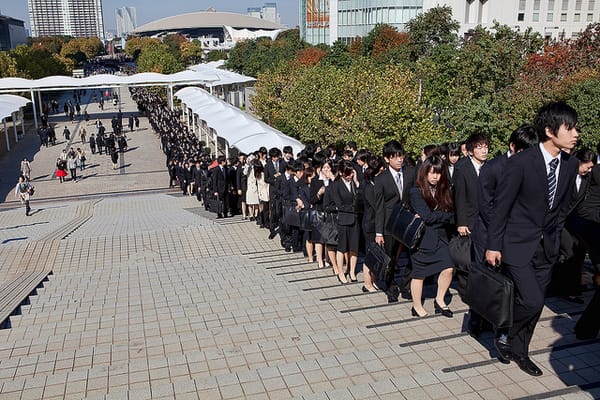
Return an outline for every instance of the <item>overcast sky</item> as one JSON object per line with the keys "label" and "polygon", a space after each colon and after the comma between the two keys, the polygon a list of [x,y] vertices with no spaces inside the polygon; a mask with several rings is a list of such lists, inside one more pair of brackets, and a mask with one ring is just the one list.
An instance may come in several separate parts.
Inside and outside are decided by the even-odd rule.
{"label": "overcast sky", "polygon": [[[216,11],[231,12],[246,14],[248,7],[259,7],[268,2],[276,2],[282,24],[292,27],[298,26],[298,0],[282,0],[276,1],[268,0],[161,0],[102,0],[105,30],[116,31],[115,9],[125,6],[132,6],[136,8],[138,26],[162,18],[179,14],[198,11],[203,11],[212,6]],[[27,4],[27,0],[1,0],[0,5],[0,14],[24,20],[27,28],[30,28]]]}

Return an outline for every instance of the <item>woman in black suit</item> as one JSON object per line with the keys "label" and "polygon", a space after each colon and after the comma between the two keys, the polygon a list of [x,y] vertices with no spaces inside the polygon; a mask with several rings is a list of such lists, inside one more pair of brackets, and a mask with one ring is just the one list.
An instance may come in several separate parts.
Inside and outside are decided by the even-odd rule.
{"label": "woman in black suit", "polygon": [[[298,194],[297,203],[298,210],[308,210],[311,208],[310,199],[310,188],[314,173],[312,166],[304,169],[302,176],[297,185]],[[302,238],[304,242],[305,249],[308,259],[308,263],[312,264],[314,261],[314,243],[312,237],[312,231],[301,231]]]}
{"label": "woman in black suit", "polygon": [[[313,208],[321,212],[325,212],[327,204],[325,201],[326,194],[333,180],[332,168],[330,162],[326,160],[321,156],[321,160],[317,168],[316,175],[319,179],[312,179],[310,187],[310,202]],[[316,260],[319,268],[324,268],[325,266],[329,266],[326,261],[328,254],[323,254],[327,246],[324,242],[318,230],[314,228],[312,238],[315,244]],[[327,251],[333,265],[335,262],[335,251]],[[315,153],[315,161],[317,160],[322,153]],[[334,272],[338,270],[335,267]]]}
{"label": "woman in black suit", "polygon": [[356,273],[357,258],[359,247],[360,229],[357,212],[355,208],[358,196],[359,184],[354,167],[351,161],[342,160],[338,168],[339,176],[333,184],[331,191],[331,196],[338,213],[338,219],[337,223],[338,231],[338,245],[336,255],[338,280],[342,283],[347,283],[343,266],[345,260],[351,282],[357,282]]}
{"label": "woman in black suit", "polygon": [[[362,221],[362,228],[366,244],[365,248],[371,243],[375,243],[375,222],[376,206],[374,186],[374,178],[380,174],[385,169],[385,163],[382,157],[378,156],[371,156],[367,162],[367,168],[364,172],[363,179],[362,191],[364,207],[364,211]],[[378,290],[374,285],[376,277],[371,274],[368,266],[364,263],[363,267],[364,277],[364,284],[362,288],[362,292],[374,292]]]}
{"label": "woman in black suit", "polygon": [[440,156],[435,155],[426,158],[417,173],[416,184],[410,191],[410,203],[413,209],[423,220],[425,227],[422,239],[417,248],[410,253],[413,269],[411,275],[411,292],[413,304],[412,315],[420,317],[427,315],[422,303],[422,292],[424,279],[439,272],[437,294],[434,302],[435,312],[451,318],[453,313],[446,304],[444,300],[453,276],[453,264],[448,249],[449,236],[454,220],[452,191],[445,164]]}

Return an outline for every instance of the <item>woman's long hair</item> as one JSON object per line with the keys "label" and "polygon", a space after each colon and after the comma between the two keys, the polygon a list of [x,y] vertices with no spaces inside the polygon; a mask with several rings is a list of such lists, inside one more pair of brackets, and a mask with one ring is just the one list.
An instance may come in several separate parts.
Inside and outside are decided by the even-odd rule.
{"label": "woman's long hair", "polygon": [[374,155],[369,157],[367,163],[367,167],[363,174],[364,181],[369,182],[373,181],[375,177],[380,170],[385,167],[385,160],[380,156],[376,156]]}
{"label": "woman's long hair", "polygon": [[[416,180],[416,185],[420,190],[422,195],[430,209],[439,209],[443,211],[450,212],[454,210],[453,199],[448,173],[443,160],[440,156],[435,155],[426,158],[418,170]],[[436,172],[442,174],[435,189],[435,196],[431,192],[431,186],[428,181],[427,178],[429,172]]]}

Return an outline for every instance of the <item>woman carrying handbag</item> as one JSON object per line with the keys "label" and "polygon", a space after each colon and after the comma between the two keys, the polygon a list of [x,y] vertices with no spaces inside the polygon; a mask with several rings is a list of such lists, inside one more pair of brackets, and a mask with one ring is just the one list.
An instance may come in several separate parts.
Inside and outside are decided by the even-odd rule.
{"label": "woman carrying handbag", "polygon": [[424,233],[420,242],[416,249],[410,252],[413,269],[411,275],[411,292],[413,304],[411,312],[414,317],[422,317],[427,315],[422,303],[423,279],[439,273],[437,293],[434,302],[435,314],[440,313],[449,318],[454,315],[446,304],[444,298],[450,285],[453,274],[453,263],[448,249],[449,233],[454,223],[453,198],[447,169],[441,157],[436,155],[426,158],[417,173],[416,184],[410,191],[410,203],[415,213],[421,217],[425,225]]}

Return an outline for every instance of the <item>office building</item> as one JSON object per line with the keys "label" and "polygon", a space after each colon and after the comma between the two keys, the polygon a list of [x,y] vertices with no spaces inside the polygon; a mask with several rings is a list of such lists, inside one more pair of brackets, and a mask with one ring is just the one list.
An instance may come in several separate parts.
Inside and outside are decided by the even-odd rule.
{"label": "office building", "polygon": [[116,18],[117,37],[126,37],[130,33],[134,31],[137,27],[136,18],[136,11],[135,7],[123,7],[115,10]]}
{"label": "office building", "polygon": [[272,22],[280,25],[280,16],[277,11],[277,3],[266,3],[261,7],[249,7],[247,10],[247,15],[250,16]]}
{"label": "office building", "polygon": [[16,19],[11,17],[0,15],[0,51],[8,51],[15,48],[18,44],[25,44],[27,35],[24,26],[24,21]]}
{"label": "office building", "polygon": [[98,37],[104,40],[104,28],[102,6],[101,0],[28,0],[28,7],[31,29],[31,35],[34,37],[63,35],[75,37]]}
{"label": "office building", "polygon": [[406,23],[419,14],[437,6],[450,6],[454,17],[461,25],[459,35],[463,35],[478,25],[492,27],[495,21],[521,31],[530,27],[544,37],[557,39],[575,37],[591,23],[599,21],[600,6],[596,0],[438,0],[371,0],[367,2],[363,0],[300,0],[300,29],[302,39],[312,44],[331,44],[337,40],[349,43],[357,36],[365,37],[377,24],[385,23],[394,26],[400,31],[405,29]]}

